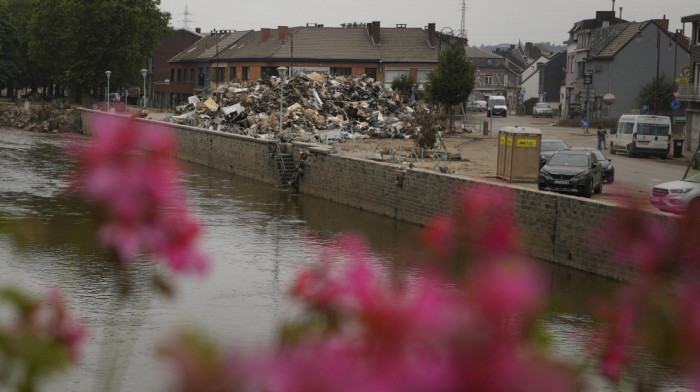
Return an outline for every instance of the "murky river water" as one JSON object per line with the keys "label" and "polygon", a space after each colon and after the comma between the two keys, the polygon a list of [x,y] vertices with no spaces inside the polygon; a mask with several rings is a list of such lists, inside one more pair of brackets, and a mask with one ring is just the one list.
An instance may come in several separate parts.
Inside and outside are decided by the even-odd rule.
{"label": "murky river water", "polygon": [[[190,166],[186,182],[195,213],[205,223],[204,245],[213,258],[213,269],[205,279],[181,278],[176,279],[177,295],[172,301],[156,296],[149,291],[146,277],[136,272],[119,274],[99,260],[99,254],[91,249],[93,230],[81,205],[62,195],[66,183],[60,178],[71,165],[60,152],[61,137],[0,127],[0,285],[15,284],[36,293],[52,283],[64,290],[72,308],[90,326],[91,334],[81,365],[69,374],[52,378],[43,391],[102,391],[109,385],[120,391],[160,391],[166,389],[169,369],[154,354],[156,346],[170,334],[184,326],[194,326],[205,330],[219,341],[243,347],[253,347],[269,343],[279,320],[291,314],[293,306],[283,297],[297,267],[316,259],[317,251],[343,233],[360,232],[368,238],[378,258],[389,258],[401,243],[417,227],[312,197],[291,194],[261,183],[198,166]],[[568,269],[547,265],[551,291],[572,305],[566,312],[558,313],[547,319],[546,326],[553,336],[556,355],[573,358],[581,354],[582,337],[595,324],[583,306],[593,295],[604,295],[616,287],[614,282]],[[656,380],[658,385],[673,391],[682,389],[678,381],[652,358],[642,357],[643,371]],[[134,290],[125,302],[120,295],[124,280],[131,282]],[[605,389],[605,385],[592,378],[594,390]]]}

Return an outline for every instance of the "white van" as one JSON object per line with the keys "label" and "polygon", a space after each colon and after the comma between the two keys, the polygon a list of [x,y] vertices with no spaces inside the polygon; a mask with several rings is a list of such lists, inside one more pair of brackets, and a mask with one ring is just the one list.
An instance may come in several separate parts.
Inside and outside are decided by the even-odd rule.
{"label": "white van", "polygon": [[670,151],[671,143],[671,119],[667,116],[645,115],[621,115],[615,128],[611,130],[610,151],[613,154],[619,151],[625,151],[627,156],[640,155],[650,155],[659,157],[665,159]]}
{"label": "white van", "polygon": [[506,117],[508,111],[506,98],[503,96],[491,96],[488,98],[487,117],[496,116],[501,116]]}

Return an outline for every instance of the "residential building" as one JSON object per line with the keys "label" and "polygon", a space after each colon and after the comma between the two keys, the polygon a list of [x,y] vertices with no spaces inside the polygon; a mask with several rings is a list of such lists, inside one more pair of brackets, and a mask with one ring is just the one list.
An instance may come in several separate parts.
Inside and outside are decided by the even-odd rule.
{"label": "residential building", "polygon": [[376,21],[357,28],[325,27],[319,23],[296,27],[280,26],[276,29],[262,28],[257,31],[216,31],[170,59],[171,78],[168,86],[157,86],[157,90],[168,97],[169,107],[176,105],[198,90],[210,93],[218,88],[220,83],[231,80],[248,80],[278,76],[277,67],[285,66],[294,74],[301,71],[337,75],[359,76],[364,74],[383,82],[389,83],[399,75],[407,74],[413,77],[419,84],[427,81],[427,75],[437,69],[439,48],[449,37],[435,31],[435,23],[430,23],[426,28],[409,28],[402,24],[389,28],[381,27],[380,22]]}
{"label": "residential building", "polygon": [[[638,102],[639,95],[643,86],[654,81],[657,75],[671,78],[690,60],[687,48],[679,46],[677,52],[674,48],[675,36],[668,32],[668,20],[662,19],[631,23],[615,17],[615,11],[598,11],[595,19],[578,22],[570,31],[567,49],[566,77],[562,103],[565,108],[571,103],[589,104],[590,109],[587,113],[592,117],[617,117],[622,114],[643,111]],[[671,108],[655,106],[647,109],[650,114],[670,113]],[[587,85],[583,84],[585,79],[591,82]]]}
{"label": "residential building", "polygon": [[700,14],[695,14],[680,18],[683,25],[683,31],[685,31],[685,23],[691,23],[690,46],[690,60],[688,65],[682,68],[679,77],[676,81],[679,82],[676,94],[677,99],[681,100],[685,105],[685,143],[686,149],[691,151],[696,150],[700,145]]}
{"label": "residential building", "polygon": [[567,56],[565,51],[560,51],[549,57],[542,56],[530,63],[520,74],[520,93],[523,97],[523,101],[534,98],[539,102],[548,102],[555,111],[560,111],[560,97],[561,87],[565,79],[565,65]]}
{"label": "residential building", "polygon": [[486,100],[487,96],[500,95],[506,97],[509,109],[515,108],[516,99],[519,89],[519,74],[513,70],[509,62],[501,55],[486,52],[480,49],[472,47],[466,47],[466,56],[476,68],[475,81],[475,85],[469,100]]}
{"label": "residential building", "polygon": [[184,29],[177,29],[170,33],[163,34],[160,39],[159,44],[155,49],[148,68],[151,86],[148,90],[151,92],[149,101],[154,105],[158,107],[162,107],[162,100],[154,100],[152,84],[166,84],[166,80],[170,79],[170,69],[168,61],[174,56],[195,43],[202,38],[201,29],[197,28],[194,32]]}
{"label": "residential building", "polygon": [[[581,88],[582,94],[589,91],[590,101],[595,103],[591,113],[591,117],[619,117],[621,114],[646,111],[650,114],[671,115],[671,107],[661,106],[656,102],[648,108],[641,108],[638,100],[642,87],[655,81],[657,76],[671,81],[689,61],[689,53],[686,47],[681,45],[676,50],[674,36],[668,32],[668,19],[662,19],[629,24],[602,48],[590,54],[585,60],[585,71],[590,72],[592,83],[589,89]],[[606,93],[609,98],[609,104],[604,104]]]}

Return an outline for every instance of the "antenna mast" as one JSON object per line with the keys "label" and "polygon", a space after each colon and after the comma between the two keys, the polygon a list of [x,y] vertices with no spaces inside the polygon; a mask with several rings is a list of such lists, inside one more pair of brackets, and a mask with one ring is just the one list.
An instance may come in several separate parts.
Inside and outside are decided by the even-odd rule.
{"label": "antenna mast", "polygon": [[184,18],[180,21],[183,22],[183,27],[185,30],[189,30],[189,25],[187,24],[193,21],[189,19],[190,12],[189,12],[186,4],[184,14],[183,12]]}
{"label": "antenna mast", "polygon": [[466,14],[466,0],[462,0],[462,4],[461,11],[462,12],[461,17],[461,27],[459,33],[459,37],[462,38],[466,38],[466,32],[465,28],[466,24],[465,22]]}

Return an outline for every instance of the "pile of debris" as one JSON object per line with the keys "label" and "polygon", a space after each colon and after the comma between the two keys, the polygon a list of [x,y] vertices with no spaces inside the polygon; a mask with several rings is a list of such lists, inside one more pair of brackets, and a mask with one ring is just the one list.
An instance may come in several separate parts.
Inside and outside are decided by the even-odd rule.
{"label": "pile of debris", "polygon": [[82,128],[80,116],[77,111],[64,108],[61,102],[46,102],[39,104],[33,103],[30,109],[26,109],[13,106],[0,107],[0,126],[5,126],[22,129],[30,131],[45,133],[80,132]]}
{"label": "pile of debris", "polygon": [[[334,77],[313,72],[309,74],[300,73],[285,81],[281,90],[282,79],[275,77],[250,81],[225,83],[209,97],[199,94],[189,97],[188,102],[177,107],[176,114],[168,119],[176,123],[270,139],[315,141],[324,141],[329,138],[395,137],[412,138],[420,129],[412,125],[414,112],[431,112],[425,103],[401,96],[389,86],[365,76],[353,78],[344,76]],[[282,117],[282,131],[280,134],[280,100],[281,92],[283,96]]]}

